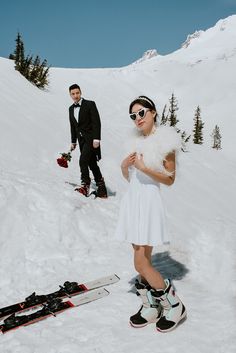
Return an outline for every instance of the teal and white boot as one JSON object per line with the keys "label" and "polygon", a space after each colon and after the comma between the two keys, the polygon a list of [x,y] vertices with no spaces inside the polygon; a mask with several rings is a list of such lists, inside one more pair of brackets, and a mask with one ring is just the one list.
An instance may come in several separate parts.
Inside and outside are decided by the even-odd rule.
{"label": "teal and white boot", "polygon": [[168,332],[173,330],[180,322],[186,318],[187,313],[185,307],[182,302],[176,294],[169,280],[165,279],[166,288],[163,290],[159,290],[151,289],[151,296],[157,301],[159,301],[162,311],[161,317],[156,323],[156,327],[158,331],[163,332]]}
{"label": "teal and white boot", "polygon": [[136,280],[135,286],[137,291],[136,294],[141,297],[142,305],[141,307],[137,313],[130,317],[130,323],[132,327],[138,328],[143,327],[151,323],[155,323],[160,319],[161,315],[161,308],[159,299],[156,299],[151,293],[151,288],[148,284],[146,285]]}

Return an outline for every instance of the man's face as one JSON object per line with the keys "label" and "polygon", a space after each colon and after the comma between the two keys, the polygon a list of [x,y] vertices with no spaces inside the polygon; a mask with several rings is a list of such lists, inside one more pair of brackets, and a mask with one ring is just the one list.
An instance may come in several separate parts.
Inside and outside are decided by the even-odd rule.
{"label": "man's face", "polygon": [[79,102],[81,98],[81,93],[80,89],[76,88],[74,90],[73,88],[70,92],[70,95],[72,99],[74,102],[75,103]]}

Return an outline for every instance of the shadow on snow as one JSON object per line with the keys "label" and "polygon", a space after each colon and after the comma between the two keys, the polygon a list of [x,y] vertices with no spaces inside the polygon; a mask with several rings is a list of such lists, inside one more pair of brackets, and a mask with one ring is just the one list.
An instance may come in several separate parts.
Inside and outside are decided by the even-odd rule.
{"label": "shadow on snow", "polygon": [[[157,253],[152,256],[152,262],[153,266],[156,270],[160,272],[163,277],[163,278],[167,278],[171,280],[181,280],[189,271],[185,265],[172,258],[169,252],[170,251],[166,251],[161,253]],[[136,279],[139,279],[139,276],[137,276],[133,278],[128,282],[133,286],[129,292],[131,292],[135,293],[136,291],[134,284]]]}

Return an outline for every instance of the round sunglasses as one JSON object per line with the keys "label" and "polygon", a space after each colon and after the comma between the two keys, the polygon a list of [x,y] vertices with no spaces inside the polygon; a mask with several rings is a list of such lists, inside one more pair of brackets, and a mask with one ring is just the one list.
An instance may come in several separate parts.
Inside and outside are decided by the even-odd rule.
{"label": "round sunglasses", "polygon": [[148,111],[149,111],[151,110],[147,108],[143,108],[138,111],[139,112],[129,114],[129,115],[132,120],[136,120],[137,116],[138,116],[142,119],[143,119]]}

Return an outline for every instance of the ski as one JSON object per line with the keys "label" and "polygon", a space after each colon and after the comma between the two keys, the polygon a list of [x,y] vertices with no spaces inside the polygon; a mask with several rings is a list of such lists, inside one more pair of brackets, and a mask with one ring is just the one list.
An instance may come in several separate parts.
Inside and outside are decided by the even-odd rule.
{"label": "ski", "polygon": [[78,284],[77,282],[72,282],[66,281],[63,286],[59,286],[60,289],[54,292],[44,295],[38,295],[34,292],[23,301],[9,306],[4,307],[0,309],[0,320],[15,313],[23,312],[36,307],[48,301],[56,298],[60,298],[62,299],[67,297],[69,298],[76,295],[80,294],[105,286],[118,282],[120,278],[115,274],[109,275],[111,276],[102,277],[90,282]]}
{"label": "ski", "polygon": [[29,325],[45,319],[52,316],[56,317],[60,313],[71,308],[80,306],[107,296],[109,293],[105,288],[99,288],[101,289],[96,289],[90,292],[80,295],[74,297],[64,301],[60,298],[53,298],[49,300],[43,304],[41,309],[35,312],[28,315],[15,315],[15,313],[5,319],[2,325],[0,325],[0,330],[3,334],[12,330],[14,330],[22,326],[27,326]]}

